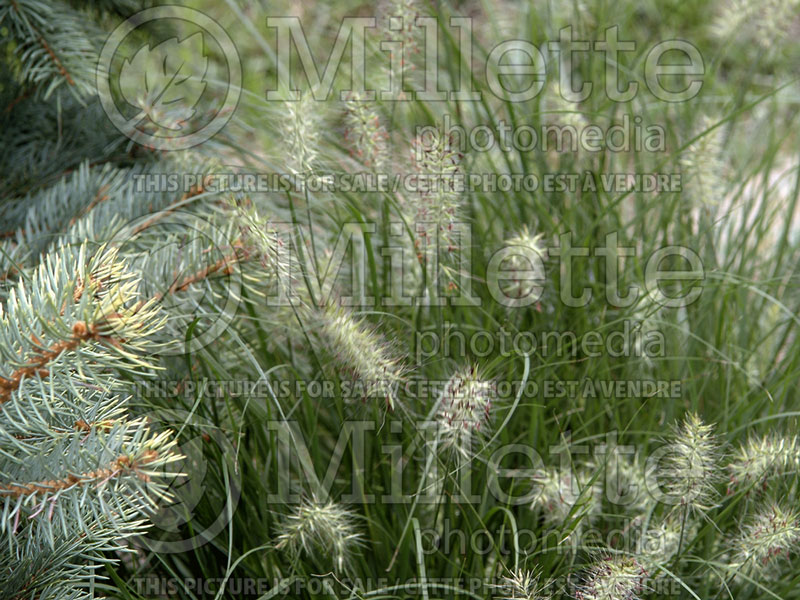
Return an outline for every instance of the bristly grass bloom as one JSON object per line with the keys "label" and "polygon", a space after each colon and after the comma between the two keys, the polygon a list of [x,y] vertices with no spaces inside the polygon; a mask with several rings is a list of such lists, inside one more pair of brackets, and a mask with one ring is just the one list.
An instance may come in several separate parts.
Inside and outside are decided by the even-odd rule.
{"label": "bristly grass bloom", "polygon": [[531,234],[525,225],[518,234],[505,240],[504,245],[509,248],[514,248],[516,252],[508,256],[504,270],[508,280],[503,291],[505,295],[513,299],[519,298],[540,297],[542,290],[542,283],[545,279],[544,262],[547,257],[547,251],[543,242],[543,234]]}
{"label": "bristly grass bloom", "polygon": [[320,144],[319,135],[319,104],[314,101],[311,93],[304,93],[298,102],[285,102],[286,118],[283,131],[288,157],[288,169],[294,174],[311,174],[315,165]]}
{"label": "bristly grass bloom", "polygon": [[[397,86],[391,79],[397,78],[402,81],[410,76],[410,72],[416,68],[412,58],[421,54],[419,40],[419,28],[415,25],[415,21],[418,16],[422,16],[416,0],[385,0],[379,5],[381,32],[381,39],[394,43],[389,45],[385,51],[389,54],[389,65],[383,63],[379,73],[381,77],[381,89],[388,89],[392,83]],[[399,98],[406,98],[406,93],[400,90]],[[399,69],[393,66],[399,63]]]}
{"label": "bristly grass bloom", "polygon": [[562,91],[559,85],[554,83],[548,86],[542,99],[542,104],[543,120],[551,125],[574,128],[574,135],[580,135],[582,129],[586,127],[589,123],[585,116],[579,109],[578,103],[570,101],[562,95]]}
{"label": "bristly grass bloom", "polygon": [[640,515],[649,512],[655,500],[648,490],[645,469],[638,454],[631,455],[616,452],[609,466],[609,476],[606,480],[605,489],[606,497],[614,504],[625,508],[628,513]]}
{"label": "bristly grass bloom", "polygon": [[361,540],[361,534],[356,530],[354,513],[333,502],[321,503],[314,500],[306,500],[297,506],[294,512],[284,517],[281,523],[277,538],[276,548],[286,550],[296,557],[302,552],[307,555],[330,556],[337,571],[342,572],[351,553]]}
{"label": "bristly grass bloom", "polygon": [[417,192],[410,195],[411,221],[417,229],[415,232],[418,236],[418,254],[434,252],[438,245],[446,249],[453,249],[458,245],[452,230],[460,217],[459,213],[463,199],[455,177],[460,173],[462,156],[458,150],[452,147],[450,138],[438,131],[430,129],[414,140],[411,149],[412,168],[415,175]]}
{"label": "bristly grass bloom", "polygon": [[658,321],[664,318],[665,309],[658,299],[659,290],[654,289],[644,294],[634,307],[630,320],[636,335],[631,336],[630,347],[626,349],[632,357],[643,357],[644,365],[651,368],[653,364],[650,352],[646,349],[647,345],[646,341],[653,337],[657,336],[660,331]]}
{"label": "bristly grass bloom", "polygon": [[587,522],[597,515],[601,509],[602,489],[598,478],[588,490],[580,482],[588,483],[593,477],[588,471],[582,469],[579,477],[577,473],[554,468],[549,468],[538,474],[535,479],[542,487],[533,502],[531,508],[542,508],[545,526],[549,528],[563,527],[569,518],[570,521],[579,520],[574,528],[573,533],[579,532]]}
{"label": "bristly grass bloom", "polygon": [[791,30],[792,24],[796,22],[800,5],[799,0],[728,0],[723,3],[724,9],[714,22],[712,28],[717,37],[724,39],[732,38],[744,42],[754,42],[766,52],[775,52],[777,48],[781,46],[784,40]]}
{"label": "bristly grass bloom", "polygon": [[681,550],[682,539],[689,539],[695,536],[696,530],[694,523],[686,524],[673,516],[669,516],[657,524],[649,526],[647,530],[638,541],[637,548],[637,556],[639,561],[644,567],[648,574],[654,577],[659,577],[667,574],[662,570],[658,566],[668,564]]}
{"label": "bristly grass bloom", "polygon": [[731,484],[766,484],[767,477],[772,474],[780,475],[797,468],[800,463],[800,447],[797,436],[787,437],[775,433],[762,437],[750,437],[747,442],[739,447],[728,466],[730,473]]}
{"label": "bristly grass bloom", "polygon": [[788,558],[791,553],[796,550],[800,541],[800,514],[793,510],[788,510],[776,503],[769,503],[765,508],[758,512],[733,541],[733,555],[730,567],[739,572],[745,572],[751,574],[762,574],[775,568],[778,559],[782,556]]}
{"label": "bristly grass bloom", "polygon": [[331,351],[338,359],[339,364],[359,381],[365,392],[365,397],[384,396],[389,410],[394,410],[396,396],[396,387],[402,380],[405,370],[401,359],[393,346],[384,339],[376,329],[367,324],[365,319],[359,319],[346,309],[332,304],[323,310],[321,332]]}
{"label": "bristly grass bloom", "polygon": [[547,586],[541,583],[540,575],[533,571],[522,569],[515,569],[510,571],[500,579],[500,583],[496,587],[500,600],[545,600],[550,598],[551,594],[545,591]]}
{"label": "bristly grass bloom", "polygon": [[722,126],[711,131],[707,131],[715,124],[716,120],[705,115],[701,120],[700,129],[694,133],[703,135],[692,143],[680,159],[680,163],[686,174],[685,178],[688,195],[697,206],[707,208],[718,203],[723,193],[723,178],[724,164],[722,160],[723,134]]}
{"label": "bristly grass bloom", "polygon": [[236,217],[242,244],[247,256],[258,261],[263,268],[258,274],[259,278],[266,275],[270,283],[276,282],[282,285],[289,283],[290,269],[289,252],[276,228],[269,219],[259,214],[253,205],[249,203],[240,203],[235,206]]}
{"label": "bristly grass bloom", "polygon": [[444,388],[440,401],[437,417],[442,432],[447,442],[456,443],[462,436],[462,432],[477,433],[486,428],[489,421],[491,408],[496,396],[496,386],[494,381],[484,379],[480,374],[477,365],[472,365],[451,376]]}
{"label": "bristly grass bloom", "polygon": [[705,424],[696,414],[692,413],[685,418],[682,424],[674,429],[668,453],[665,459],[666,466],[663,473],[666,479],[668,492],[679,505],[685,507],[688,511],[705,512],[715,505],[714,500],[716,493],[715,483],[719,480],[718,463],[719,445],[711,425]]}
{"label": "bristly grass bloom", "polygon": [[589,569],[584,581],[575,594],[575,600],[636,600],[644,589],[644,581],[647,575],[645,569],[635,558],[624,556],[622,557],[608,557],[600,560]]}
{"label": "bristly grass bloom", "polygon": [[365,101],[355,96],[351,96],[345,102],[345,136],[352,148],[352,152],[355,158],[371,169],[380,172],[388,157],[388,133],[383,125],[373,103]]}

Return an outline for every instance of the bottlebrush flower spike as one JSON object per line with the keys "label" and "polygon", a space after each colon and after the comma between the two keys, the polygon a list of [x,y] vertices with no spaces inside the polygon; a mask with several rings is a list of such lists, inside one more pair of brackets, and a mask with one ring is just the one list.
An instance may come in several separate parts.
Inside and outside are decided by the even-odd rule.
{"label": "bottlebrush flower spike", "polygon": [[682,519],[669,516],[657,524],[650,526],[638,541],[637,550],[638,559],[645,568],[648,573],[656,577],[665,575],[664,571],[659,570],[659,565],[668,564],[677,554],[680,550],[682,530],[684,541],[693,538],[697,530],[695,523],[683,523]]}
{"label": "bottlebrush flower spike", "polygon": [[797,468],[800,463],[800,449],[797,436],[785,437],[774,433],[764,437],[752,437],[738,449],[728,467],[731,474],[731,483],[766,483],[767,477],[771,474],[779,475]]}
{"label": "bottlebrush flower spike", "polygon": [[724,39],[733,38],[742,42],[754,42],[768,53],[775,52],[787,36],[791,32],[792,26],[796,21],[800,4],[797,0],[729,0],[723,5],[724,9],[715,20],[712,29],[713,33],[719,38]]}
{"label": "bottlebrush flower spike", "polygon": [[[512,298],[526,298],[532,295],[540,296],[542,287],[536,280],[544,281],[545,275],[543,266],[547,256],[547,251],[543,242],[543,234],[531,234],[526,225],[518,234],[505,240],[504,247],[516,247],[521,251],[517,254],[512,254],[507,258],[505,268],[506,276],[510,278],[504,290],[505,294]],[[515,278],[517,273],[525,273],[525,277]],[[540,260],[532,260],[536,257]]]}
{"label": "bottlebrush flower spike", "polygon": [[454,444],[462,444],[462,432],[473,433],[485,428],[489,421],[491,407],[496,395],[496,386],[493,381],[482,379],[477,366],[473,365],[453,374],[446,384],[441,397],[437,416],[440,427],[447,443]]}
{"label": "bottlebrush flower spike", "polygon": [[286,516],[281,523],[275,548],[286,550],[296,557],[299,553],[312,554],[317,553],[321,556],[330,556],[337,571],[342,572],[346,562],[352,551],[360,542],[361,536],[356,529],[353,512],[333,502],[323,504],[316,501],[307,500],[297,506],[294,512]]}
{"label": "bottlebrush flower spike", "polygon": [[637,560],[631,557],[608,557],[601,560],[590,568],[584,582],[575,593],[575,600],[636,600],[644,589],[644,581],[647,576],[645,569]]}
{"label": "bottlebrush flower spike", "polygon": [[602,496],[602,487],[597,479],[590,490],[585,490],[585,486],[581,486],[579,482],[588,482],[593,477],[587,472],[583,471],[580,478],[573,471],[564,471],[554,468],[549,468],[537,475],[536,481],[542,485],[542,489],[533,501],[532,508],[542,507],[545,525],[549,528],[562,527],[568,519],[580,519],[573,532],[579,531],[586,522],[598,514],[601,508]]}
{"label": "bottlebrush flower spike", "polygon": [[[720,126],[712,131],[704,134],[687,148],[680,162],[686,173],[686,185],[689,196],[694,202],[701,206],[706,207],[717,203],[722,193],[724,164],[721,158],[722,154],[723,141],[722,137],[723,131]],[[716,120],[704,115],[699,129],[698,134],[711,128],[715,124]]]}
{"label": "bottlebrush flower spike", "polygon": [[418,191],[410,197],[411,220],[415,225],[422,244],[428,252],[435,250],[436,236],[439,235],[438,244],[444,248],[455,247],[456,241],[452,235],[453,226],[458,222],[462,196],[455,177],[460,173],[462,156],[456,149],[452,148],[450,138],[437,131],[429,129],[414,140],[411,150],[413,170],[417,180],[415,187]]}
{"label": "bottlebrush flower spike", "polygon": [[730,566],[738,572],[744,572],[752,574],[761,574],[775,568],[777,560],[782,556],[788,557],[795,550],[800,542],[800,514],[796,511],[788,510],[776,503],[771,503],[753,517],[751,521],[743,527],[738,537],[733,540],[733,556]]}
{"label": "bottlebrush flower spike", "polygon": [[571,102],[561,94],[561,90],[558,84],[552,84],[546,90],[542,100],[542,108],[544,121],[551,125],[562,127],[570,127],[575,129],[574,135],[580,135],[581,131],[589,124],[587,119],[580,111],[580,105],[575,102]]}
{"label": "bottlebrush flower spike", "polygon": [[268,218],[264,217],[251,205],[240,204],[235,207],[237,222],[241,236],[242,243],[248,257],[258,260],[264,270],[258,274],[260,278],[266,275],[270,282],[276,282],[282,285],[288,284],[289,280],[291,263],[288,250],[285,246],[280,233]]}
{"label": "bottlebrush flower spike", "polygon": [[655,501],[648,489],[645,467],[638,454],[633,455],[617,453],[615,460],[610,465],[610,477],[606,482],[606,493],[609,500],[624,507],[627,512],[635,514],[641,514],[649,512]]}
{"label": "bottlebrush flower spike", "polygon": [[308,175],[313,172],[317,156],[317,149],[320,145],[319,140],[318,108],[310,93],[305,93],[298,102],[285,102],[286,114],[286,119],[283,132],[288,154],[288,168],[294,174],[303,174]]}
{"label": "bottlebrush flower spike", "polygon": [[[381,33],[380,39],[395,43],[388,49],[389,55],[389,64],[394,65],[399,62],[399,68],[383,65],[379,72],[381,77],[380,86],[375,89],[389,89],[391,85],[398,86],[398,82],[392,80],[396,78],[401,82],[406,79],[415,68],[414,58],[421,54],[419,35],[419,28],[415,24],[416,17],[421,16],[416,0],[384,0],[379,6]],[[399,96],[404,99],[407,95],[401,91]]]}
{"label": "bottlebrush flower spike", "polygon": [[516,569],[511,571],[500,579],[500,583],[497,586],[500,600],[546,600],[552,596],[545,591],[547,586],[541,583],[539,574],[530,570],[520,569]]}
{"label": "bottlebrush flower spike", "polygon": [[714,507],[714,498],[717,492],[715,486],[719,479],[718,460],[719,445],[713,432],[714,426],[705,424],[696,414],[689,414],[680,426],[675,428],[665,461],[664,475],[666,479],[668,493],[674,498],[678,499],[680,505],[694,511],[702,512]]}
{"label": "bottlebrush flower spike", "polygon": [[654,365],[650,354],[647,350],[647,341],[663,328],[658,322],[666,318],[668,313],[658,299],[659,291],[654,289],[642,296],[633,309],[630,320],[631,326],[635,333],[630,341],[626,343],[626,350],[630,356],[643,357],[644,364],[650,368]]}
{"label": "bottlebrush flower spike", "polygon": [[357,159],[365,165],[379,172],[383,167],[387,158],[387,148],[388,133],[381,123],[380,117],[375,109],[374,103],[364,101],[357,97],[349,97],[345,103],[346,113],[345,117],[346,131],[345,136],[352,147],[352,151]]}
{"label": "bottlebrush flower spike", "polygon": [[359,319],[345,309],[331,304],[323,312],[321,332],[331,350],[338,358],[341,365],[352,373],[364,386],[367,396],[372,397],[380,395],[384,396],[390,410],[394,409],[397,385],[403,378],[405,369],[401,360],[391,345],[373,328],[366,323],[364,319]]}

